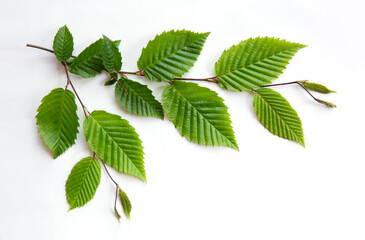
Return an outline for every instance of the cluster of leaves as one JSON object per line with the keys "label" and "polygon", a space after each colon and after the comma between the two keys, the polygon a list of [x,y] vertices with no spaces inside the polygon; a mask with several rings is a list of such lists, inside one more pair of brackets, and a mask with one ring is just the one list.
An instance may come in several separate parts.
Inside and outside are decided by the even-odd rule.
{"label": "cluster of leaves", "polygon": [[[93,154],[81,160],[73,167],[66,184],[66,196],[71,209],[82,206],[92,199],[100,182],[101,164],[106,164],[120,172],[146,180],[142,142],[134,128],[127,121],[119,116],[100,110],[89,113],[87,109],[82,103],[69,77],[68,72],[90,79],[105,70],[111,76],[104,85],[115,85],[115,97],[124,109],[133,114],[148,117],[157,117],[163,119],[166,114],[180,133],[190,141],[205,145],[226,146],[238,150],[227,106],[217,93],[208,88],[184,80],[194,80],[180,78],[195,64],[209,33],[199,33],[183,30],[164,32],[151,40],[143,50],[137,64],[139,70],[131,74],[143,76],[149,80],[166,83],[162,96],[162,103],[156,100],[151,90],[145,85],[127,78],[122,70],[122,57],[118,48],[121,41],[113,41],[104,36],[83,50],[77,57],[73,57],[73,37],[66,26],[59,29],[54,39],[53,51],[57,58],[65,67],[67,78],[66,88],[56,88],[43,98],[36,117],[40,135],[56,158],[74,144],[78,133],[79,119],[76,113],[75,93],[85,113],[83,125],[84,134]],[[235,91],[247,91],[253,93],[253,106],[257,116],[262,125],[275,135],[298,143],[304,146],[304,136],[301,121],[298,115],[285,98],[277,92],[269,88],[271,82],[281,74],[295,53],[306,45],[290,42],[276,38],[260,37],[245,40],[223,52],[215,65],[216,76],[202,79],[209,82],[218,83],[222,88]],[[307,90],[328,93],[333,92],[320,84],[299,81],[295,83]],[[115,183],[125,214],[130,217],[131,205],[125,192]],[[314,98],[317,101],[331,107],[333,104]],[[70,85],[74,92],[67,90]],[[116,215],[120,216],[115,207]]]}

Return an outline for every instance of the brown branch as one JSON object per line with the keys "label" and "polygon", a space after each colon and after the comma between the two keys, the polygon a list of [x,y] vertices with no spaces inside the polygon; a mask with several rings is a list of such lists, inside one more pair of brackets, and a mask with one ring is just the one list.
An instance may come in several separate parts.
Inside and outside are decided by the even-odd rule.
{"label": "brown branch", "polygon": [[64,67],[67,79],[67,84],[65,88],[66,90],[68,85],[71,85],[72,89],[76,96],[82,107],[86,118],[88,118],[90,115],[90,113],[85,106],[79,96],[76,90],[73,85],[68,72],[69,72],[69,69],[66,63],[64,62],[62,62],[62,63]]}
{"label": "brown branch", "polygon": [[[48,51],[49,52],[54,53],[54,51],[50,49],[35,45],[31,44],[26,44],[26,47],[29,47],[39,49],[44,51]],[[72,58],[76,58],[78,56],[71,56]]]}

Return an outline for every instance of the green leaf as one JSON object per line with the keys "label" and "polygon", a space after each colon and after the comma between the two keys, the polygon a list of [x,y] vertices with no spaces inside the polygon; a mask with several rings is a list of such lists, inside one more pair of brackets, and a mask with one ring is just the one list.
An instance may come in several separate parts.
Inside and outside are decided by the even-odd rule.
{"label": "green leaf", "polygon": [[118,220],[119,222],[121,218],[121,216],[117,210],[115,206],[114,208],[114,212]]}
{"label": "green leaf", "polygon": [[119,195],[120,199],[123,209],[124,212],[127,217],[130,218],[130,214],[132,207],[131,203],[127,195],[124,191],[119,190]]}
{"label": "green leaf", "polygon": [[147,86],[123,77],[121,77],[119,81],[123,85],[127,92],[118,84],[116,84],[115,89],[115,95],[118,101],[128,112],[142,116],[154,116],[163,119],[164,115],[161,103],[157,101],[153,95],[151,90]]}
{"label": "green leaf", "polygon": [[325,86],[317,83],[309,82],[300,82],[300,84],[302,84],[305,88],[309,90],[314,91],[325,94],[332,93],[336,93],[336,92],[329,89]]}
{"label": "green leaf", "polygon": [[256,114],[259,120],[263,125],[266,128],[273,134],[286,139],[297,142],[304,147],[304,136],[302,128],[302,124],[300,119],[297,113],[291,106],[288,101],[277,92],[271,89],[265,88],[260,88],[255,91],[253,104],[255,109]]}
{"label": "green leaf", "polygon": [[70,72],[76,74],[85,78],[88,78],[93,77],[102,71],[104,68],[102,57],[103,45],[103,39],[99,39],[81,52],[72,62],[70,66]]}
{"label": "green leaf", "polygon": [[54,38],[53,45],[54,54],[56,55],[57,59],[61,62],[68,60],[72,55],[73,49],[73,39],[72,35],[66,25],[62,27],[58,30],[58,31]]}
{"label": "green leaf", "polygon": [[[100,39],[95,42],[82,51],[72,62],[70,66],[70,72],[85,78],[90,78],[95,76],[104,70],[103,57],[103,39]],[[119,40],[112,42],[118,47],[121,40]]]}
{"label": "green leaf", "polygon": [[42,100],[42,102],[37,111],[39,113],[36,115],[38,130],[41,137],[53,153],[53,157],[56,158],[64,152],[71,146],[74,144],[77,136],[79,123],[77,113],[76,114],[77,107],[75,103],[75,96],[71,91],[58,88],[53,90],[46,96]]}
{"label": "green leaf", "polygon": [[190,69],[194,64],[201,51],[207,37],[208,37],[209,33],[196,33],[184,30],[180,30],[176,31],[172,30],[173,31],[165,32],[156,36],[155,39],[151,40],[143,50],[141,55],[137,63],[139,70],[143,70],[143,74],[147,79],[155,81],[168,81],[180,77]]}
{"label": "green leaf", "polygon": [[163,108],[166,113],[177,129],[181,134],[191,141],[207,145],[221,145],[231,147],[238,150],[238,148],[231,125],[230,117],[228,113],[228,109],[216,92],[204,87],[201,87],[194,83],[176,81],[174,84],[166,87],[163,93]]}
{"label": "green leaf", "polygon": [[92,150],[107,164],[119,171],[127,174],[135,176],[145,181],[146,181],[146,177],[144,167],[142,142],[135,130],[129,123],[127,120],[123,120],[120,116],[108,113],[104,111],[93,111],[89,117],[90,118],[85,119],[83,126],[86,138]]}
{"label": "green leaf", "polygon": [[277,38],[261,37],[256,38],[251,38],[241,42],[224,51],[220,58],[215,65],[215,70],[220,86],[229,90],[234,90],[238,91],[251,90],[262,86],[269,83],[280,75],[286,67],[290,60],[299,49],[306,47],[307,46],[301,44],[288,42]]}
{"label": "green leaf", "polygon": [[334,104],[330,102],[319,99],[315,99],[315,101],[316,101],[327,106],[328,107],[332,108],[336,108],[337,106]]}
{"label": "green leaf", "polygon": [[117,82],[116,79],[118,78],[118,74],[117,73],[113,73],[113,76],[115,77],[110,77],[104,84],[104,86],[108,86],[113,85]]}
{"label": "green leaf", "polygon": [[114,73],[115,71],[119,71],[121,70],[122,62],[122,58],[117,46],[110,39],[104,35],[103,36],[103,63],[105,67],[106,70],[110,73]]}
{"label": "green leaf", "polygon": [[70,206],[70,210],[74,209],[74,208],[83,206],[93,198],[98,187],[100,182],[101,172],[101,166],[99,162],[91,157],[86,157],[77,163],[73,168],[67,180],[66,185],[66,194],[67,200]]}

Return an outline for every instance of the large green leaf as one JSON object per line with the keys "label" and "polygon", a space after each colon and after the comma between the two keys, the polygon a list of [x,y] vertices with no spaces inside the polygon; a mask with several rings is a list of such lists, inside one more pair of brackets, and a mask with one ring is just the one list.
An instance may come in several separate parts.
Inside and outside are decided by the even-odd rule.
{"label": "large green leaf", "polygon": [[92,150],[107,164],[119,171],[127,174],[135,176],[145,181],[146,179],[144,167],[142,142],[135,130],[129,123],[127,120],[123,120],[120,116],[108,113],[104,111],[93,111],[89,117],[90,118],[85,119],[83,126],[86,138]]}
{"label": "large green leaf", "polygon": [[120,199],[123,209],[124,212],[127,217],[130,218],[130,214],[132,207],[131,203],[127,195],[124,191],[119,190],[119,195]]}
{"label": "large green leaf", "polygon": [[298,50],[306,46],[301,44],[288,42],[277,38],[261,37],[245,40],[223,52],[220,58],[215,65],[215,70],[220,86],[229,90],[243,91],[244,90],[251,90],[269,83],[280,75],[286,67],[290,60]]}
{"label": "large green leaf", "polygon": [[134,114],[145,116],[154,116],[163,119],[164,115],[161,103],[157,101],[153,95],[151,90],[147,86],[131,80],[121,77],[119,81],[124,87],[126,89],[127,93],[125,91],[119,84],[116,84],[115,89],[115,95],[119,103],[128,111]]}
{"label": "large green leaf", "polygon": [[[70,66],[70,72],[71,72],[85,78],[89,78],[93,77],[99,73],[104,70],[103,57],[103,39],[100,39],[95,42],[82,51],[72,62]],[[113,42],[117,48],[121,42],[119,40]]]}
{"label": "large green leaf", "polygon": [[201,51],[207,37],[208,37],[209,33],[196,33],[184,30],[180,30],[176,31],[172,30],[173,31],[165,32],[156,36],[155,39],[151,40],[143,50],[141,55],[137,63],[139,69],[143,71],[145,77],[150,80],[159,81],[168,81],[180,77],[190,69],[194,64]]}
{"label": "large green leaf", "polygon": [[77,113],[76,114],[77,107],[75,103],[75,96],[71,91],[58,88],[53,90],[46,96],[42,100],[42,102],[38,109],[38,113],[36,116],[38,128],[41,137],[49,148],[52,150],[54,158],[56,158],[64,152],[75,143],[79,125]]}
{"label": "large green leaf", "polygon": [[55,54],[58,60],[62,62],[67,60],[72,56],[73,48],[73,39],[72,35],[66,25],[62,27],[58,30],[58,31],[54,38],[53,45],[54,54]]}
{"label": "large green leaf", "polygon": [[107,37],[103,34],[103,63],[106,70],[110,73],[114,73],[115,71],[119,71],[121,70],[122,62],[122,58],[117,46]]}
{"label": "large green leaf", "polygon": [[93,198],[100,182],[101,172],[101,166],[99,162],[91,157],[86,157],[77,163],[73,168],[67,180],[66,185],[66,194],[67,200],[70,205],[70,210],[74,209],[74,208],[83,206]]}
{"label": "large green leaf", "polygon": [[228,113],[228,109],[216,92],[204,87],[201,87],[194,83],[176,81],[171,85],[166,87],[163,93],[163,107],[169,118],[181,134],[191,141],[208,145],[221,145],[231,147],[238,150],[238,148],[231,125],[230,117]]}
{"label": "large green leaf", "polygon": [[253,103],[257,117],[262,124],[266,128],[273,134],[286,139],[300,143],[303,146],[305,146],[304,141],[304,136],[302,128],[302,124],[300,119],[297,113],[291,106],[285,98],[277,92],[271,89],[266,88],[262,88],[256,90],[254,94],[254,99]]}

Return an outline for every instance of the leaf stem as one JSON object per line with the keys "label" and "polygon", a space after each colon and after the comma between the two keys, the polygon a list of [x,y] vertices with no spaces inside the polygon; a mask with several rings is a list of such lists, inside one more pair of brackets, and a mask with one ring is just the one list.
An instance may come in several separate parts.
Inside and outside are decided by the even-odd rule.
{"label": "leaf stem", "polygon": [[109,73],[112,78],[117,81],[119,85],[123,88],[126,94],[128,95],[128,93],[126,89],[125,88],[115,76],[107,71],[105,68],[104,70]]}
{"label": "leaf stem", "polygon": [[302,81],[297,81],[282,83],[274,84],[270,84],[262,86],[263,87],[268,87],[277,86],[288,85],[293,84],[297,84],[301,82],[306,82],[309,80],[300,80]]}
{"label": "leaf stem", "polygon": [[[119,187],[119,186],[115,180],[113,179],[108,170],[106,166],[106,165],[103,160],[99,158],[99,159],[101,162],[108,176],[114,184],[118,187]],[[96,155],[94,152],[95,156],[96,156]]]}
{"label": "leaf stem", "polygon": [[[101,162],[107,174],[113,183],[115,184],[116,188],[115,198],[114,205],[114,210],[118,218],[118,221],[120,217],[116,207],[117,203],[117,199],[119,194],[119,191],[117,190],[121,190],[121,189],[117,183],[111,176],[103,160],[99,158],[99,159]],[[94,155],[95,156],[96,156],[95,152]]]}
{"label": "leaf stem", "polygon": [[[206,81],[211,82],[218,83],[218,80],[215,75],[215,77],[203,78],[175,78],[171,79],[174,81],[176,80],[181,81]],[[124,75],[127,74],[131,74],[140,76],[144,76],[143,70],[139,70],[141,71],[132,72],[134,71],[118,71],[117,73]]]}
{"label": "leaf stem", "polygon": [[[54,51],[50,49],[35,45],[31,44],[26,44],[26,47],[29,47],[39,49],[44,51],[48,51],[49,52],[54,53]],[[76,58],[76,56],[71,56],[72,58]]]}
{"label": "leaf stem", "polygon": [[320,103],[322,103],[322,100],[318,99],[311,94],[309,90],[304,87],[300,82],[297,82],[297,84],[301,86],[314,100]]}
{"label": "leaf stem", "polygon": [[302,83],[305,82],[309,81],[307,80],[299,80],[301,81],[296,81],[284,83],[272,84],[270,84],[262,86],[263,87],[267,87],[280,86],[284,85],[297,84],[305,90],[315,101],[319,103],[324,104],[330,107],[335,107],[335,105],[331,103],[321,100],[315,97],[308,89],[304,87]]}
{"label": "leaf stem", "polygon": [[218,83],[219,80],[215,77],[211,77],[209,78],[175,78],[172,80],[185,81],[206,81],[216,83]]}
{"label": "leaf stem", "polygon": [[130,74],[143,76],[143,72],[141,71],[131,72],[133,71],[119,71],[116,73],[123,74]]}
{"label": "leaf stem", "polygon": [[62,63],[64,67],[67,79],[67,84],[65,89],[67,89],[67,86],[70,85],[71,85],[72,89],[76,96],[82,107],[86,118],[88,118],[90,115],[90,113],[85,106],[79,96],[71,80],[68,71],[69,73],[69,69],[66,63],[64,62],[62,62]]}

